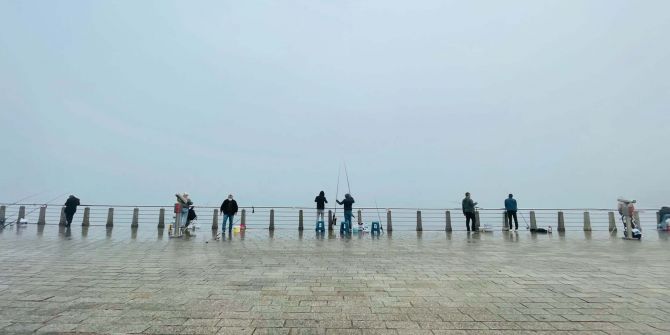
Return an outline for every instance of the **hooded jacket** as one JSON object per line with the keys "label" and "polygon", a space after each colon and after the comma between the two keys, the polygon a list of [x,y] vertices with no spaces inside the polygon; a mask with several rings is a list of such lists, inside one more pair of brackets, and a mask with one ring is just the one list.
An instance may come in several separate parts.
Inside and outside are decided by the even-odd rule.
{"label": "hooded jacket", "polygon": [[474,213],[475,211],[475,205],[474,201],[470,198],[467,197],[463,199],[462,203],[462,207],[463,213]]}
{"label": "hooded jacket", "polygon": [[75,213],[77,208],[80,204],[80,199],[77,198],[73,196],[70,196],[64,204],[66,213]]}
{"label": "hooded jacket", "polygon": [[352,206],[355,201],[353,197],[349,196],[349,197],[344,198],[342,202],[338,201],[337,202],[338,204],[343,205],[344,205],[344,210],[346,211],[350,211],[352,210]]}
{"label": "hooded jacket", "polygon": [[325,203],[329,203],[324,195],[320,195],[316,197],[314,201],[317,203],[317,209],[321,210],[325,209]]}

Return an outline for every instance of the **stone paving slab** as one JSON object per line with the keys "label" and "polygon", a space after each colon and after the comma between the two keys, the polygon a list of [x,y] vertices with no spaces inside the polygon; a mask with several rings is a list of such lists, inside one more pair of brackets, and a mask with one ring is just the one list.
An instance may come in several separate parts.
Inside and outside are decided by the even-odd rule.
{"label": "stone paving slab", "polygon": [[500,232],[476,234],[433,232],[400,232],[375,238],[368,235],[343,238],[337,234],[318,238],[314,232],[299,232],[254,230],[215,241],[210,230],[200,231],[192,238],[172,239],[149,228],[134,233],[128,228],[93,227],[65,229],[54,226],[39,227],[32,225],[24,228],[10,228],[0,232],[0,334],[44,333],[133,334],[460,334],[472,335],[579,334],[670,334],[670,267],[667,234],[648,231],[643,241],[627,241],[606,232],[533,235],[525,231],[514,233]]}

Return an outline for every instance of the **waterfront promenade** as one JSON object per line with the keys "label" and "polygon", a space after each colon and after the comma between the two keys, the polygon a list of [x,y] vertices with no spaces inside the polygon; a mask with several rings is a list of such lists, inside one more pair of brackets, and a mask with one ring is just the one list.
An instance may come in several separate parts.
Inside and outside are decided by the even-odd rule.
{"label": "waterfront promenade", "polygon": [[255,229],[216,241],[206,223],[192,238],[172,239],[154,228],[133,230],[126,226],[107,229],[103,226],[65,228],[49,224],[42,226],[31,224],[22,227],[12,226],[0,231],[0,334],[37,333],[256,334],[629,334],[670,334],[670,271],[668,234],[647,229],[643,241],[626,241],[605,231],[590,232],[574,231],[535,236],[524,230],[514,233],[498,231],[478,234],[400,231],[374,238],[366,234],[349,238],[327,233],[320,239],[312,229],[270,232],[266,229]]}

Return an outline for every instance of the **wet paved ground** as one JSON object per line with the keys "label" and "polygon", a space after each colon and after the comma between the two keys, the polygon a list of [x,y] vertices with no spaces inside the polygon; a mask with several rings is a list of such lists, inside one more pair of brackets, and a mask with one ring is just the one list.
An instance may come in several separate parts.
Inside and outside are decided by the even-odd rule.
{"label": "wet paved ground", "polygon": [[55,226],[21,228],[12,227],[0,232],[0,333],[61,332],[180,334],[603,334],[670,334],[670,280],[669,243],[667,235],[649,231],[643,241],[625,241],[601,231],[587,236],[584,232],[531,236],[528,232],[510,233],[496,232],[469,236],[464,233],[424,232],[398,232],[375,239],[368,236],[341,239],[335,236],[316,239],[314,232],[277,231],[272,237],[263,229],[213,242],[211,231],[204,229],[191,239],[170,240],[165,232],[162,237],[153,229],[133,233],[129,228],[90,227],[86,232],[79,226],[66,231]]}

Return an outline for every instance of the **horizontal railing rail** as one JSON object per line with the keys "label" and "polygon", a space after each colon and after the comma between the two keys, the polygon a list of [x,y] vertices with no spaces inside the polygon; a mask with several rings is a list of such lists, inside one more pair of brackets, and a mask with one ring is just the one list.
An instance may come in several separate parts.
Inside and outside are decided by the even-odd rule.
{"label": "horizontal railing rail", "polygon": [[[377,220],[387,230],[457,231],[466,229],[465,220],[460,208],[367,207],[354,208],[353,223],[362,222],[368,224]],[[615,209],[599,208],[523,208],[518,210],[519,228],[534,227],[545,228],[549,226],[556,230],[607,230],[622,229],[623,225],[621,218]],[[128,226],[149,227],[166,226],[174,221],[173,205],[128,205],[84,204],[79,207],[73,219],[74,224],[109,226]],[[244,222],[248,229],[314,229],[317,217],[314,207],[288,206],[242,206],[235,218],[236,223]],[[64,224],[65,219],[62,205],[58,204],[47,205],[32,203],[23,204],[0,204],[0,222],[7,224],[21,220],[36,224]],[[502,208],[479,208],[477,214],[480,227],[498,231],[505,230],[509,227]],[[210,226],[214,229],[219,229],[222,221],[218,206],[194,206],[198,217],[197,223],[202,227]],[[655,229],[658,221],[658,213],[656,209],[638,209],[635,215],[643,229]],[[326,208],[325,226],[330,227],[331,217],[335,214],[337,224],[343,220],[342,208]]]}

